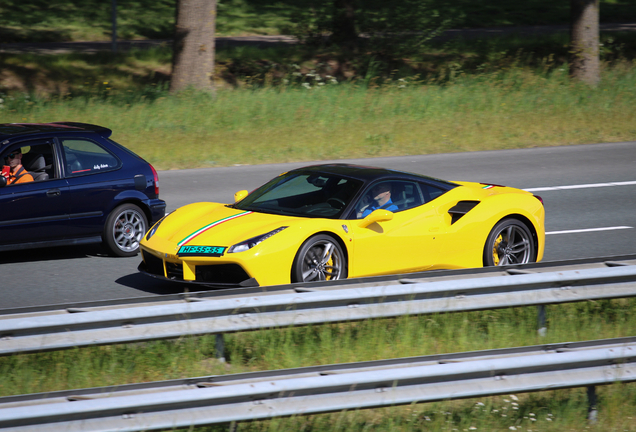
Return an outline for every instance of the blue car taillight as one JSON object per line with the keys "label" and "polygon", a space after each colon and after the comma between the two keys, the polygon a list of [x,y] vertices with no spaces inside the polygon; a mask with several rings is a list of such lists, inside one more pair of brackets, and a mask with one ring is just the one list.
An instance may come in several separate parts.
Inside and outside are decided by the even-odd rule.
{"label": "blue car taillight", "polygon": [[159,184],[158,175],[156,171],[152,165],[150,163],[149,165],[153,173],[154,185],[154,189],[156,197],[157,199],[159,196]]}

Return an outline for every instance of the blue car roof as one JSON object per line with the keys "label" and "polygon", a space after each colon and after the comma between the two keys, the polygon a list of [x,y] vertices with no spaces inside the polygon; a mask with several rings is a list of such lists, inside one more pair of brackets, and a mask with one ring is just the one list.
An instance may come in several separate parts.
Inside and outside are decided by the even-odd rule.
{"label": "blue car roof", "polygon": [[54,122],[52,123],[8,123],[0,124],[0,144],[5,144],[5,141],[16,137],[35,136],[43,134],[51,135],[53,133],[93,132],[105,137],[109,137],[112,133],[110,129],[100,126],[86,123],[66,122]]}

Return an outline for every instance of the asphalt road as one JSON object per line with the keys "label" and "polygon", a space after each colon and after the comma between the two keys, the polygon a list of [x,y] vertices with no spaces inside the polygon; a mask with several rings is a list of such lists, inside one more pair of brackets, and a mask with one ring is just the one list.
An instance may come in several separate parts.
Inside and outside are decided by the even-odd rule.
{"label": "asphalt road", "polygon": [[[528,189],[543,197],[546,208],[546,246],[545,261],[630,254],[636,254],[636,142],[495,151],[382,158],[342,161],[399,169],[451,180],[480,181]],[[49,304],[136,297],[181,292],[188,287],[158,281],[140,274],[135,270],[141,258],[114,258],[106,256],[100,246],[85,246],[0,253],[0,273],[7,282],[1,284],[0,309]],[[160,172],[160,195],[168,204],[168,211],[191,202],[204,201],[232,202],[234,192],[243,189],[252,189],[280,173],[308,163],[290,163],[269,165],[198,169]]]}

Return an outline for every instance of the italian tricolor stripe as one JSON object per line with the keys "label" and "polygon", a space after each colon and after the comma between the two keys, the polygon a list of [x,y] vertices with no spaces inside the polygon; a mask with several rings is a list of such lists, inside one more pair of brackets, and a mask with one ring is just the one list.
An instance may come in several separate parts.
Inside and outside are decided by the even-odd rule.
{"label": "italian tricolor stripe", "polygon": [[486,185],[481,188],[483,189],[489,189],[494,188],[494,185]]}
{"label": "italian tricolor stripe", "polygon": [[178,243],[178,247],[186,244],[204,232],[227,221],[235,219],[239,217],[247,215],[252,213],[252,211],[247,211],[242,213],[241,213],[221,219],[211,223],[207,225],[192,233]]}

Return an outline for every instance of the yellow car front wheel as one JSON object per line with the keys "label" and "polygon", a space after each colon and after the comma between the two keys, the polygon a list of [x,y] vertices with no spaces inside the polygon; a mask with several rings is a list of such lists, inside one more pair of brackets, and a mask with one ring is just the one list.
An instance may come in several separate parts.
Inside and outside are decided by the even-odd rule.
{"label": "yellow car front wheel", "polygon": [[527,226],[517,219],[504,219],[495,225],[487,239],[484,249],[484,266],[499,266],[515,264],[523,264],[536,261],[536,250],[533,238],[531,233]]}
{"label": "yellow car front wheel", "polygon": [[320,234],[310,238],[303,244],[296,255],[292,269],[292,282],[301,282],[324,281],[343,279],[347,279],[347,265],[345,257],[341,247],[335,239],[327,235]]}

